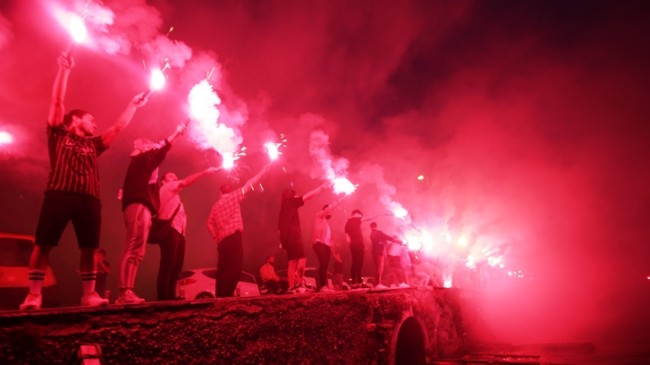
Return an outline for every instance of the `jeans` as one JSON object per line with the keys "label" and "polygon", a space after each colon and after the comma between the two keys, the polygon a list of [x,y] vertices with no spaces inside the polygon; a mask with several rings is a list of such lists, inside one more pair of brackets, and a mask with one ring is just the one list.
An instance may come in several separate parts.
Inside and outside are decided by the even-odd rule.
{"label": "jeans", "polygon": [[350,245],[350,249],[352,258],[351,267],[351,279],[353,284],[362,284],[362,272],[364,257],[364,245]]}
{"label": "jeans", "polygon": [[183,266],[185,249],[185,237],[173,228],[172,228],[167,238],[160,243],[160,262],[157,283],[157,300],[173,300],[176,296],[176,284]]}
{"label": "jeans", "polygon": [[218,258],[216,284],[216,297],[232,297],[237,286],[241,273],[243,262],[243,252],[242,235],[241,231],[237,231],[223,239],[218,243]]}
{"label": "jeans", "polygon": [[326,287],[328,285],[327,276],[327,272],[329,264],[331,253],[331,247],[321,242],[314,242],[313,248],[315,252],[319,262],[318,275],[318,288]]}

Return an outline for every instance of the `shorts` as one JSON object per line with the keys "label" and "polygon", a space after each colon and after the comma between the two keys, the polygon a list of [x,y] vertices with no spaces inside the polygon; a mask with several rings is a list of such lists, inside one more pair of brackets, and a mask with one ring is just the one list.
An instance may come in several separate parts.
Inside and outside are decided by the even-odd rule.
{"label": "shorts", "polygon": [[283,241],[282,246],[286,251],[288,260],[296,260],[301,259],[306,257],[305,254],[303,244],[300,242],[295,242]]}
{"label": "shorts", "polygon": [[35,244],[41,246],[56,247],[68,223],[72,221],[73,226],[79,247],[86,249],[94,249],[99,247],[99,243],[101,223],[101,202],[96,197],[88,195],[67,192],[53,191],[48,191],[45,194],[40,213],[35,236]]}

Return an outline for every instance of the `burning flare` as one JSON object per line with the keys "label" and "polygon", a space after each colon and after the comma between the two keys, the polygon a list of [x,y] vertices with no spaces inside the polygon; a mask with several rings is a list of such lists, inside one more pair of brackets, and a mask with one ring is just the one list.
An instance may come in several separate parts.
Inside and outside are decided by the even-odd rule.
{"label": "burning flare", "polygon": [[268,142],[264,144],[264,145],[270,160],[273,161],[277,159],[278,159],[280,153],[278,147],[279,147],[276,143],[270,142]]}
{"label": "burning flare", "polygon": [[340,194],[338,193],[343,193],[348,195],[352,193],[356,190],[357,186],[352,183],[348,178],[344,177],[336,177],[332,180],[333,184],[333,189],[335,193]]}
{"label": "burning flare", "polygon": [[155,68],[151,70],[149,89],[151,91],[158,91],[163,89],[165,85],[166,81],[165,76],[162,70],[158,68]]}

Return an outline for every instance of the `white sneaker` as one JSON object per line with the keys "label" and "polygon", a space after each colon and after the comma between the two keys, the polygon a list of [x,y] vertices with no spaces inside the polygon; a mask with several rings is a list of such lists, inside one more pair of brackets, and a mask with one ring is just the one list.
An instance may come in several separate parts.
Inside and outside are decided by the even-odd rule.
{"label": "white sneaker", "polygon": [[406,283],[401,283],[397,286],[400,288],[410,288],[410,285]]}
{"label": "white sneaker", "polygon": [[145,299],[137,296],[132,290],[126,290],[125,292],[121,294],[115,302],[115,304],[137,304],[142,303],[146,300]]}
{"label": "white sneaker", "polygon": [[379,284],[374,287],[375,290],[379,290],[388,289],[387,285]]}
{"label": "white sneaker", "polygon": [[99,294],[94,291],[82,295],[81,300],[81,306],[94,307],[102,307],[108,305],[108,300],[100,297]]}
{"label": "white sneaker", "polygon": [[36,310],[41,309],[42,303],[42,296],[41,294],[33,293],[29,293],[26,297],[24,301],[20,306],[19,309],[22,310]]}

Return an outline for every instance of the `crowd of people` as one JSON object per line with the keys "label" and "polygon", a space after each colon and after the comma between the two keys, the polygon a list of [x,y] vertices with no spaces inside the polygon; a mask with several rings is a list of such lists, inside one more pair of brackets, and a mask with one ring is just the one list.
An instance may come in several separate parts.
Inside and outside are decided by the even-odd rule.
{"label": "crowd of people", "polygon": [[[99,246],[101,223],[101,204],[99,192],[98,157],[109,148],[115,139],[130,123],[137,110],[146,104],[148,92],[134,96],[114,125],[101,135],[95,136],[97,126],[93,115],[81,109],[73,109],[66,113],[64,103],[69,75],[75,64],[71,54],[63,52],[58,59],[58,69],[53,87],[47,123],[48,149],[51,166],[35,234],[35,245],[29,261],[29,290],[20,310],[40,309],[42,305],[42,288],[51,249],[57,246],[67,224],[72,223],[81,253],[80,272],[82,287],[81,305],[92,307],[104,306],[109,303],[104,292],[109,267],[104,258],[105,252]],[[145,139],[136,139],[120,194],[125,230],[124,250],[119,263],[119,295],[115,304],[138,304],[146,300],[136,294],[134,286],[138,268],[144,257],[153,219],[167,220],[169,228],[162,238],[156,238],[161,253],[157,284],[158,301],[175,299],[175,287],[184,262],[187,216],[179,193],[204,176],[218,172],[220,168],[210,167],[181,179],[171,172],[158,176],[159,168],[176,140],[186,132],[187,124],[181,124],[165,139],[156,143]],[[221,196],[214,204],[207,219],[207,228],[217,246],[217,276],[215,292],[218,298],[233,296],[241,273],[244,255],[242,237],[244,226],[240,203],[269,169],[268,164],[240,187],[229,181],[220,187]],[[344,227],[351,254],[351,272],[349,284],[343,280],[342,259],[333,242],[329,221],[333,210],[343,201],[344,196],[320,209],[314,222],[312,245],[319,264],[316,291],[326,291],[368,287],[361,276],[365,249],[361,224],[373,218],[364,218],[361,210],[355,209]],[[328,187],[331,183],[327,182],[300,196],[292,188],[282,192],[278,222],[279,240],[286,253],[288,262],[286,282],[275,273],[273,256],[269,256],[260,270],[261,281],[270,293],[301,293],[307,290],[304,277],[306,259],[298,210],[307,201]],[[403,269],[408,259],[404,245],[396,238],[379,231],[373,221],[370,237],[376,272],[375,286],[379,288],[395,285],[406,286],[407,279]],[[332,282],[328,281],[328,270],[331,257],[334,263]],[[384,261],[389,269],[388,282],[383,283]]]}

